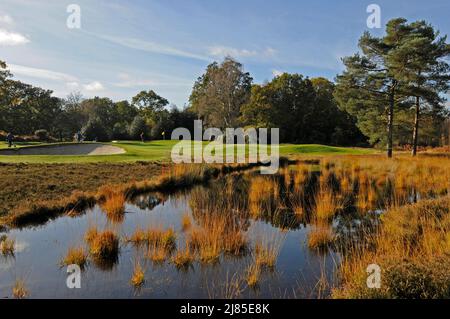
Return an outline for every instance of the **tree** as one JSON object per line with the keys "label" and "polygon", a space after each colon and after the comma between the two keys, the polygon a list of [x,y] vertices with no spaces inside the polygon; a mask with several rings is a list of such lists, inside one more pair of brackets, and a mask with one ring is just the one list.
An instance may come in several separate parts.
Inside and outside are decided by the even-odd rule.
{"label": "tree", "polygon": [[114,104],[116,111],[118,119],[118,122],[123,123],[131,123],[136,115],[138,115],[139,111],[134,105],[130,104],[127,100],[122,100],[124,101],[115,102]]}
{"label": "tree", "polygon": [[241,108],[245,104],[249,101],[251,92],[251,84],[253,80],[248,72],[244,72],[242,64],[228,57],[220,64],[215,62],[207,66],[206,72],[195,82],[190,98],[190,105],[193,112],[197,113],[199,117],[203,119],[208,126],[223,129],[237,126]]}
{"label": "tree", "polygon": [[0,109],[0,123],[3,129],[19,134],[32,134],[39,129],[45,129],[50,132],[54,132],[54,123],[57,116],[61,110],[61,104],[59,99],[52,96],[52,91],[33,86],[16,80],[6,79],[2,85],[2,93]]}
{"label": "tree", "polygon": [[[380,38],[373,37],[366,31],[358,42],[362,53],[342,59],[346,68],[343,74],[337,76],[337,85],[335,96],[342,108],[357,117],[359,126],[363,133],[370,137],[371,142],[379,142],[385,140],[387,145],[387,156],[392,158],[393,142],[394,114],[397,108],[404,106],[405,91],[404,84],[398,76],[398,71],[407,66],[408,56],[399,56],[392,58],[395,52],[401,44],[401,40],[404,34],[408,32],[408,28],[404,24],[404,19],[393,19],[387,23],[385,36]],[[386,136],[378,129],[383,122],[387,125]],[[379,118],[383,118],[386,116],[385,121],[380,123]]]}
{"label": "tree", "polygon": [[355,119],[345,112],[339,110],[333,96],[334,84],[324,78],[309,79],[297,74],[285,74],[276,77],[270,82],[263,85],[253,85],[251,99],[241,110],[241,120],[245,125],[255,127],[280,128],[280,141],[295,143],[318,143],[348,145],[348,143],[362,143],[365,139],[355,125]]}
{"label": "tree", "polygon": [[148,137],[149,129],[145,121],[141,116],[137,115],[133,120],[129,128],[129,134],[132,139],[140,139],[141,132],[142,134],[143,132],[145,136]]}
{"label": "tree", "polygon": [[82,133],[88,141],[89,140],[96,140],[105,142],[110,140],[110,135],[108,131],[103,124],[103,121],[101,120],[97,117],[91,117],[86,124],[82,129]]}
{"label": "tree", "polygon": [[[439,37],[439,32],[434,30],[435,29],[424,21],[417,21],[410,24],[404,19],[399,19],[399,24],[405,32],[401,34],[398,47],[391,53],[388,59],[394,63],[398,61],[407,61],[406,66],[394,70],[396,77],[401,81],[405,82],[407,94],[413,97],[415,106],[414,123],[412,142],[412,155],[416,156],[419,136],[419,125],[422,109],[428,109],[430,114],[434,114],[434,118],[443,121],[444,103],[444,99],[439,95],[449,90],[450,72],[450,66],[444,59],[450,55],[450,45],[446,43],[446,37]],[[440,123],[436,123],[435,127],[439,127]]]}
{"label": "tree", "polygon": [[149,125],[153,125],[157,121],[157,117],[158,113],[162,111],[169,103],[166,99],[160,96],[152,90],[147,91],[142,91],[132,98],[132,102],[133,106],[137,107],[142,118],[146,120]]}

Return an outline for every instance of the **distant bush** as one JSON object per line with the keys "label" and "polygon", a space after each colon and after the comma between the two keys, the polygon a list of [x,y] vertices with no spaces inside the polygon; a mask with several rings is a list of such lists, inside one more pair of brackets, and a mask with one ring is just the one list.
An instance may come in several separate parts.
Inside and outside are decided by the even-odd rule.
{"label": "distant bush", "polygon": [[128,130],[127,127],[126,123],[123,123],[119,122],[114,124],[112,135],[112,138],[118,140],[124,140],[129,138]]}
{"label": "distant bush", "polygon": [[143,131],[146,138],[147,136],[148,138],[148,133],[149,129],[145,121],[142,117],[138,116],[136,116],[130,125],[129,130],[129,134],[132,139],[140,139],[140,136]]}
{"label": "distant bush", "polygon": [[85,136],[86,140],[108,141],[110,140],[110,135],[100,119],[98,118],[91,118],[87,123],[82,129],[82,134]]}

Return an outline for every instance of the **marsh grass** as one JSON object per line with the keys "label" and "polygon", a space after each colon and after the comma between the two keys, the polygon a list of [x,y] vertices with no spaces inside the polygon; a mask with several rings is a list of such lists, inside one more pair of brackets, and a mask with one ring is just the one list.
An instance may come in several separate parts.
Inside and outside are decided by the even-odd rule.
{"label": "marsh grass", "polygon": [[195,255],[191,248],[190,247],[189,243],[186,243],[186,246],[184,250],[177,250],[177,251],[173,256],[171,260],[174,265],[179,269],[185,270],[189,269],[192,265],[195,259]]}
{"label": "marsh grass", "polygon": [[319,250],[325,250],[331,246],[335,239],[335,236],[331,226],[321,223],[317,223],[319,224],[314,225],[311,230],[308,234],[308,245],[310,249]]}
{"label": "marsh grass", "polygon": [[16,279],[16,280],[12,289],[12,294],[14,298],[19,299],[23,299],[28,297],[29,293],[26,286],[25,281],[24,279]]}
{"label": "marsh grass", "polygon": [[164,229],[162,226],[157,227],[151,226],[144,230],[138,226],[132,235],[126,238],[126,241],[129,242],[138,247],[144,245],[150,246],[151,245],[161,246],[163,248],[170,251],[176,248],[176,234],[173,228]]}
{"label": "marsh grass", "polygon": [[[105,198],[101,206],[105,212],[108,219],[114,222],[122,222],[124,218],[125,208],[126,197],[122,190],[109,190],[109,192],[106,196],[104,194],[99,196],[105,196]],[[105,192],[104,187],[102,192]]]}
{"label": "marsh grass", "polygon": [[330,188],[323,186],[317,193],[315,197],[315,216],[320,220],[325,221],[332,220],[336,213],[343,208],[343,204],[341,200],[336,196]]}
{"label": "marsh grass", "polygon": [[248,266],[246,270],[246,279],[247,285],[251,288],[257,288],[259,285],[261,278],[261,266],[257,263]]}
{"label": "marsh grass", "polygon": [[244,290],[245,281],[239,273],[234,271],[231,276],[228,270],[223,281],[220,277],[220,272],[218,275],[219,278],[213,278],[212,280],[205,283],[207,289],[208,295],[210,299],[236,299],[241,297]]}
{"label": "marsh grass", "polygon": [[98,232],[97,228],[89,229],[85,236],[85,238],[88,244],[91,255],[95,258],[106,260],[116,260],[118,255],[119,249],[119,240],[116,234],[110,230],[106,230],[102,232]]}
{"label": "marsh grass", "polygon": [[222,252],[226,254],[237,256],[244,254],[248,248],[248,237],[231,221],[233,220],[232,215],[225,214],[222,212],[212,211],[202,216],[201,225],[197,225],[191,229],[187,236],[189,244],[194,251],[198,252],[198,257],[202,263],[214,263],[218,261]]}
{"label": "marsh grass", "polygon": [[139,261],[138,261],[134,263],[133,272],[130,282],[133,287],[138,288],[142,287],[142,286],[145,282],[145,272],[141,265]]}
{"label": "marsh grass", "polygon": [[147,252],[147,258],[151,260],[154,264],[163,264],[166,260],[168,257],[170,253],[167,248],[155,242],[149,244]]}
{"label": "marsh grass", "polygon": [[[450,230],[450,197],[446,197],[422,201],[418,203],[390,209],[383,215],[383,222],[379,230],[373,237],[369,245],[354,248],[342,262],[339,272],[341,283],[340,287],[333,290],[333,296],[339,298],[449,298],[450,284],[450,265],[448,237]],[[366,266],[373,263],[378,264],[383,272],[381,289],[374,290],[368,289],[365,282],[367,277]]]}
{"label": "marsh grass", "polygon": [[252,252],[254,263],[256,265],[262,269],[274,270],[277,262],[277,259],[284,243],[286,236],[286,232],[273,231],[271,232],[262,230],[262,234],[257,234],[254,244],[254,248]]}
{"label": "marsh grass", "polygon": [[6,235],[0,237],[0,251],[2,255],[6,257],[9,256],[14,256],[15,252],[15,240],[13,239],[8,238]]}
{"label": "marsh grass", "polygon": [[[75,215],[98,203],[104,203],[109,192],[105,189],[119,189],[129,199],[140,194],[152,192],[171,192],[206,182],[220,175],[250,169],[259,165],[254,163],[225,165],[220,166],[199,164],[185,165],[174,165],[164,174],[151,180],[147,177],[154,175],[157,165],[149,164],[152,169],[143,176],[141,171],[149,166],[142,164],[112,165],[103,163],[96,165],[85,164],[91,169],[87,177],[88,185],[82,189],[88,189],[88,191],[79,191],[79,184],[86,185],[79,177],[70,175],[72,185],[66,190],[54,193],[50,198],[43,198],[42,192],[39,191],[32,201],[22,201],[17,205],[9,205],[5,208],[0,208],[0,221],[0,225],[6,225],[10,227],[19,227],[44,223],[63,214]],[[117,213],[121,211],[123,196],[119,195],[114,201],[106,206],[109,211],[113,212],[112,216],[117,222],[121,222],[122,215]],[[57,185],[61,183],[60,175],[66,175],[68,171],[73,171],[71,166],[60,165],[54,169],[63,170],[55,176],[56,180],[50,185],[44,184],[43,189],[47,187],[58,189]],[[109,174],[113,176],[110,170],[117,166],[124,167],[130,166],[130,170],[137,170],[139,178],[134,178],[130,171],[130,176],[124,177],[129,172],[125,168],[118,176],[123,178],[109,178]],[[15,193],[7,194],[6,203],[16,203],[16,196],[22,191],[17,189]],[[103,171],[102,166],[107,167],[108,177],[99,181],[98,174]],[[46,167],[54,168],[54,165],[37,165],[45,171],[42,180],[48,180]],[[123,180],[129,181],[121,184],[113,184]],[[23,167],[17,167],[16,171],[22,171]],[[23,194],[23,198],[29,198],[28,194]],[[83,176],[77,168],[76,172]],[[29,190],[29,187],[23,188]]]}
{"label": "marsh grass", "polygon": [[66,255],[61,262],[61,265],[66,266],[70,265],[75,264],[79,266],[81,270],[84,270],[87,263],[88,257],[88,255],[84,248],[85,247],[80,246],[78,247],[74,246],[69,248],[66,254]]}
{"label": "marsh grass", "polygon": [[280,184],[277,181],[271,178],[262,176],[258,176],[253,178],[250,186],[249,195],[249,201],[250,211],[253,217],[256,218],[260,217],[262,215],[266,214],[276,208],[277,204],[277,200],[279,197]]}
{"label": "marsh grass", "polygon": [[192,222],[189,213],[184,213],[181,218],[181,223],[182,231],[186,231],[190,229],[192,225]]}

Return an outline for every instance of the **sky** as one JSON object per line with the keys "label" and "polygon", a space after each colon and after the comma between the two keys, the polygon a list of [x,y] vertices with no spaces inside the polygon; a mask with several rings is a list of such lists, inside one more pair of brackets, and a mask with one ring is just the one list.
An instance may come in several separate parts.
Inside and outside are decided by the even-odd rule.
{"label": "sky", "polygon": [[[450,0],[401,0],[379,1],[348,0],[344,1],[326,0],[305,1],[301,0],[159,0],[0,0],[0,60],[5,61],[16,79],[54,91],[55,96],[64,97],[71,92],[80,91],[84,97],[103,96],[117,100],[130,99],[140,91],[152,89],[179,107],[186,105],[194,82],[205,70],[209,63],[231,56],[241,62],[257,83],[262,83],[283,72],[299,73],[309,77],[323,76],[331,80],[343,69],[341,58],[357,52],[357,41],[365,30],[381,36],[384,29],[370,29],[367,25],[369,4],[379,4],[382,27],[390,18],[405,17],[410,21],[423,19],[435,26],[443,35],[450,34]],[[71,3],[80,7],[80,28],[68,28],[67,20],[71,13],[66,10]]]}

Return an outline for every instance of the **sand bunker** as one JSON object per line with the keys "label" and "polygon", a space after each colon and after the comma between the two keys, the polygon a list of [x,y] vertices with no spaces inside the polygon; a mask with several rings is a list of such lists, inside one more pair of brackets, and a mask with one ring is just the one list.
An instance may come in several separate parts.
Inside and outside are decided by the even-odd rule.
{"label": "sand bunker", "polygon": [[4,149],[0,150],[0,155],[108,155],[121,154],[125,153],[125,150],[119,147],[105,144],[97,143],[82,143],[78,144],[57,144],[53,145],[37,146],[18,148],[14,148]]}

